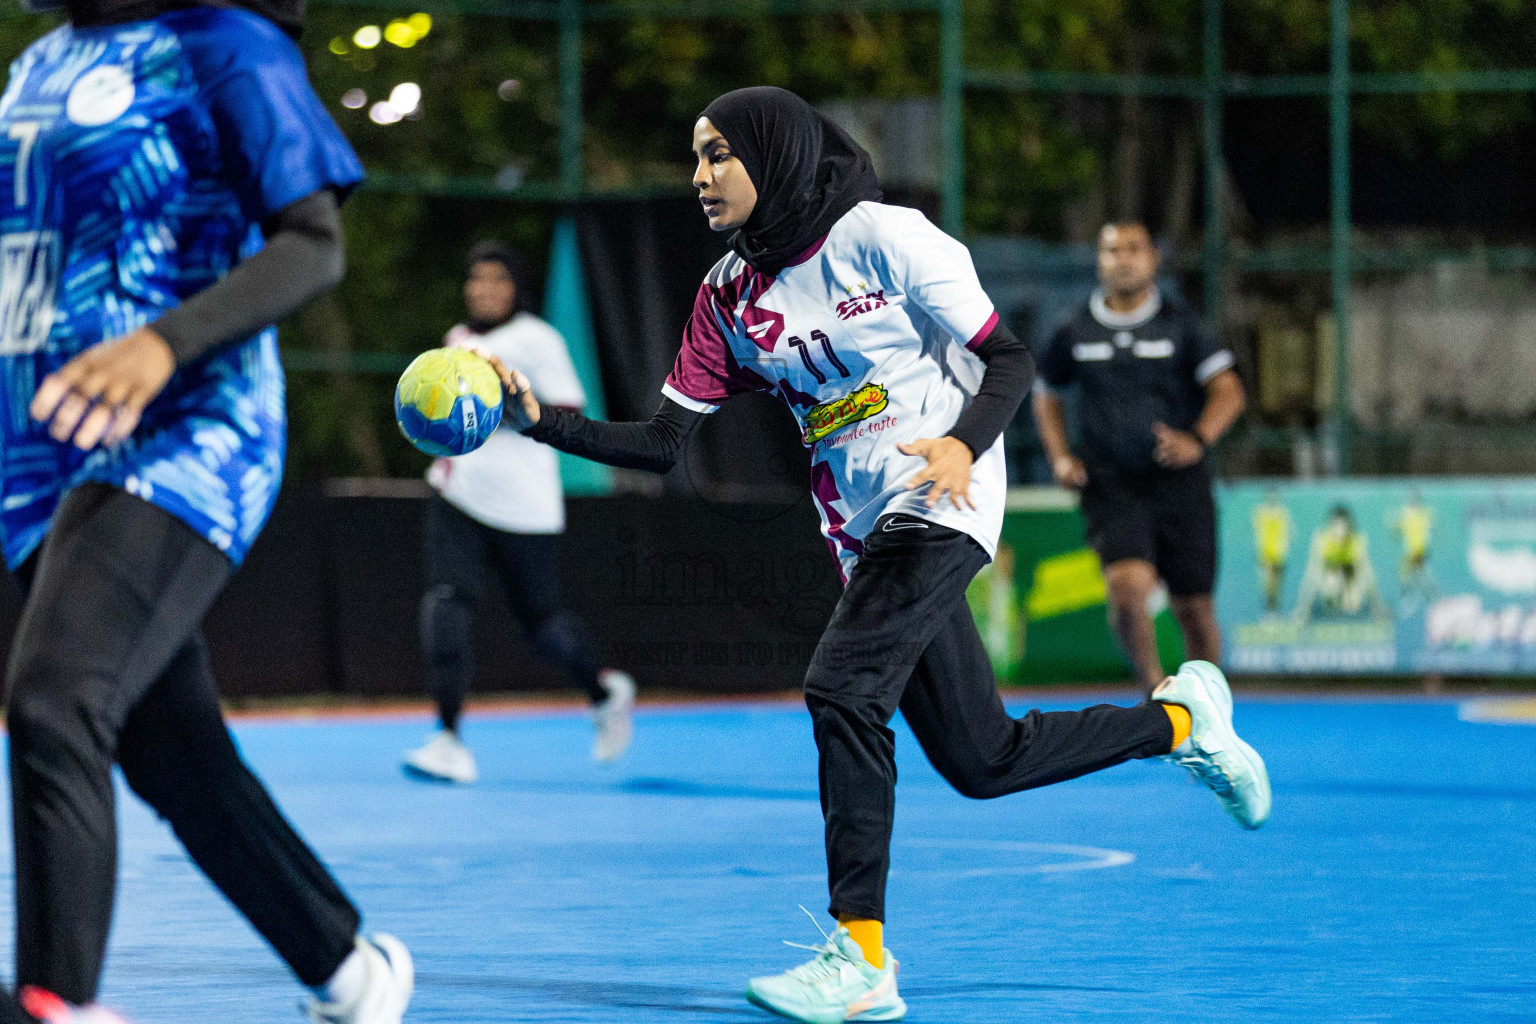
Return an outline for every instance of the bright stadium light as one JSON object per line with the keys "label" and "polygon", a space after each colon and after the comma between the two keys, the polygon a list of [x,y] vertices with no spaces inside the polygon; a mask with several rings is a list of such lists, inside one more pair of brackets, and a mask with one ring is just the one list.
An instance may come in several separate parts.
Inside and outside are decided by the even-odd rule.
{"label": "bright stadium light", "polygon": [[367,102],[367,96],[364,90],[360,88],[354,88],[346,91],[342,96],[340,101],[343,107],[350,109],[361,109]]}
{"label": "bright stadium light", "polygon": [[406,20],[396,19],[388,24],[383,31],[384,39],[393,45],[402,48],[409,48],[415,45],[418,37]]}
{"label": "bright stadium light", "polygon": [[348,51],[347,45],[345,40],[342,36],[332,37],[328,45],[328,49],[332,54],[340,56],[345,55]]}
{"label": "bright stadium light", "polygon": [[432,29],[433,21],[430,15],[424,12],[417,12],[409,16],[405,21],[418,40],[426,37]]}
{"label": "bright stadium light", "polygon": [[386,101],[374,103],[369,112],[369,117],[374,123],[382,125],[393,124],[403,119],[402,114]]}
{"label": "bright stadium light", "polygon": [[353,36],[353,43],[361,49],[371,49],[377,47],[382,40],[383,36],[381,29],[376,25],[366,25],[359,28]]}
{"label": "bright stadium light", "polygon": [[406,116],[415,112],[420,104],[422,92],[418,84],[411,82],[405,82],[397,85],[393,88],[387,101],[389,106],[401,116]]}

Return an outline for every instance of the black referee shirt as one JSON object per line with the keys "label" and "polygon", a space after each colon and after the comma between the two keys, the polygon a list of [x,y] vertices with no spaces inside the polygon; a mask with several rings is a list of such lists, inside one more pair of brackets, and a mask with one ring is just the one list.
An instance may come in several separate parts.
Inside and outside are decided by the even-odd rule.
{"label": "black referee shirt", "polygon": [[1083,459],[1089,463],[1108,464],[1133,473],[1155,469],[1153,422],[1188,432],[1196,422],[1205,406],[1205,384],[1236,361],[1230,351],[1220,346],[1194,313],[1180,304],[1164,301],[1155,287],[1147,301],[1132,313],[1118,314],[1106,308],[1102,292],[1096,290],[1086,307],[1059,328],[1046,347],[1037,367],[1043,385],[1060,390],[1076,382],[1081,389]]}

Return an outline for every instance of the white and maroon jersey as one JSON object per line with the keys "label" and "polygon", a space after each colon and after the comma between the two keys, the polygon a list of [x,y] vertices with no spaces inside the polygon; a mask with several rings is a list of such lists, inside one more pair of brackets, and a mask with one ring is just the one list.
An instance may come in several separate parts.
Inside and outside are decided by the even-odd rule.
{"label": "white and maroon jersey", "polygon": [[864,539],[881,515],[898,511],[966,532],[994,555],[1003,515],[1007,479],[1001,440],[974,461],[970,494],[976,509],[956,510],[946,497],[931,510],[922,506],[926,490],[906,491],[903,484],[926,465],[924,459],[899,453],[897,444],[946,435],[975,394],[984,366],[969,350],[987,338],[998,316],[980,285],[967,249],[912,209],[864,201],[839,220],[824,239],[775,276],[758,273],[733,252],[718,262],[700,289],[676,364],[662,391],[667,398],[698,412],[712,412],[727,398],[750,391],[774,392],[795,414],[812,457],[811,486],[827,539],[846,579],[862,552]]}
{"label": "white and maroon jersey", "polygon": [[[565,515],[557,452],[504,425],[493,433],[480,448],[464,455],[437,459],[428,470],[427,481],[450,503],[483,524],[513,533],[552,534],[564,531]],[[460,324],[447,332],[444,347],[481,347],[499,358],[508,366],[522,371],[529,378],[534,396],[546,404],[576,408],[586,405],[585,393],[560,332],[538,317],[523,311],[504,324],[481,335]]]}

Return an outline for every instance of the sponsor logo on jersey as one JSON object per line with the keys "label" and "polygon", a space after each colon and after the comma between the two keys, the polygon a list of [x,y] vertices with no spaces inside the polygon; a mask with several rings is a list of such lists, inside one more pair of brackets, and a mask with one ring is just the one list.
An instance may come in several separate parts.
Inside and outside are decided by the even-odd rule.
{"label": "sponsor logo on jersey", "polygon": [[885,410],[888,404],[888,392],[882,384],[871,383],[844,397],[812,407],[804,415],[804,444],[812,445],[853,423],[867,419]]}
{"label": "sponsor logo on jersey", "polygon": [[836,312],[839,319],[845,321],[854,317],[888,305],[888,301],[884,294],[884,288],[862,294],[838,303],[836,307]]}
{"label": "sponsor logo on jersey", "polygon": [[135,98],[135,83],[129,69],[119,65],[104,65],[92,69],[81,76],[72,87],[66,101],[66,116],[75,124],[86,127],[99,127],[110,123],[126,113]]}

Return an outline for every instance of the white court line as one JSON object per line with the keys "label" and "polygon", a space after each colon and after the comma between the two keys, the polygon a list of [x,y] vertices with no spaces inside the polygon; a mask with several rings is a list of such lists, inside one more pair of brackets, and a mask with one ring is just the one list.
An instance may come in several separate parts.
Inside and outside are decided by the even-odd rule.
{"label": "white court line", "polygon": [[[1075,857],[1081,859],[1057,862],[998,866],[960,870],[919,870],[891,868],[891,877],[909,877],[967,879],[989,877],[1034,875],[1096,870],[1123,866],[1133,863],[1137,857],[1131,852],[1069,844],[1004,841],[947,839],[911,839],[894,841],[892,845],[933,849],[1045,854]],[[824,874],[787,876],[766,876],[782,882],[811,882],[824,881]]]}
{"label": "white court line", "polygon": [[1084,859],[1062,862],[972,869],[958,872],[909,872],[913,874],[940,875],[968,878],[1008,875],[1042,874],[1103,869],[1127,865],[1135,861],[1134,853],[1079,845],[1007,841],[918,839],[903,841],[902,845],[925,848],[1049,854],[1071,856]]}

